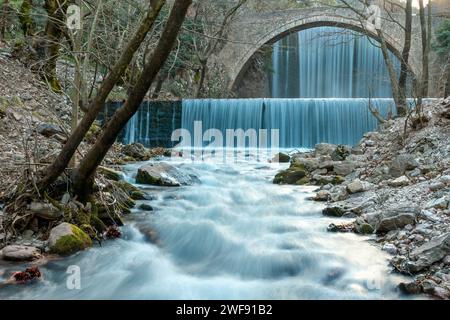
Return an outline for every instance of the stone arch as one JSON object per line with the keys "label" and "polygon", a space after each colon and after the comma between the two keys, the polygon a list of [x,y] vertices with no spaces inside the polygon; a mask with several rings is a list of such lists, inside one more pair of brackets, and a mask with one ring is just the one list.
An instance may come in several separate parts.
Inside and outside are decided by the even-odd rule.
{"label": "stone arch", "polygon": [[[218,57],[219,61],[232,61],[232,64],[227,68],[229,81],[228,86],[230,93],[238,82],[239,83],[245,73],[252,58],[263,46],[272,44],[291,33],[316,27],[327,26],[339,27],[352,30],[366,35],[379,42],[379,38],[375,29],[365,29],[358,19],[344,17],[341,15],[321,13],[320,14],[303,16],[291,18],[284,23],[269,25],[270,30],[263,30],[263,32],[243,32],[255,43],[246,45],[232,44],[224,48]],[[399,27],[391,24],[383,27],[384,37],[390,51],[400,59],[403,43],[402,32]],[[418,66],[414,52],[411,53],[410,68],[414,74],[418,74]],[[237,44],[240,39],[234,39]],[[264,24],[264,18],[260,23]],[[266,25],[263,29],[268,29]],[[413,44],[417,39],[413,39]]]}

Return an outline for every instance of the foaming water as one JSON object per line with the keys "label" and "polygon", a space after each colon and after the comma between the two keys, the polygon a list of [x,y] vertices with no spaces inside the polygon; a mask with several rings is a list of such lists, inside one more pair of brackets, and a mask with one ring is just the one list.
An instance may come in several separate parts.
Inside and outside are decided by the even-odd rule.
{"label": "foaming water", "polygon": [[[171,162],[184,171],[197,175],[201,181],[199,185],[177,188],[143,187],[147,193],[154,196],[155,200],[147,202],[156,209],[152,214],[134,210],[123,230],[123,239],[105,242],[102,247],[97,247],[68,258],[50,262],[41,268],[45,280],[30,286],[13,286],[0,289],[0,298],[55,299],[319,299],[376,299],[401,298],[395,287],[402,278],[389,273],[386,254],[362,237],[352,234],[336,234],[326,232],[328,223],[340,221],[321,216],[322,205],[307,200],[313,193],[314,187],[275,186],[271,182],[274,174],[286,165],[252,161],[241,161],[237,163],[193,162],[178,160]],[[66,271],[71,264],[81,268],[81,290],[68,290],[66,284],[68,275]],[[128,180],[132,181],[139,165],[125,167]],[[4,276],[20,267],[9,265]]]}

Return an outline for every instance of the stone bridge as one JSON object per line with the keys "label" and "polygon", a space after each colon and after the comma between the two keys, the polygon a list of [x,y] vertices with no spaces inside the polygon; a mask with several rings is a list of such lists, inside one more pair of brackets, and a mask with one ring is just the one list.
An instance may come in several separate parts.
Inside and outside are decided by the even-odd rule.
{"label": "stone bridge", "polygon": [[[216,66],[221,66],[227,80],[228,90],[232,91],[235,84],[239,83],[240,79],[245,72],[253,55],[265,46],[270,45],[289,34],[306,29],[322,26],[333,26],[346,28],[366,34],[376,40],[378,39],[377,32],[373,26],[368,28],[366,21],[362,20],[360,16],[348,9],[324,8],[317,7],[313,8],[299,9],[268,13],[252,14],[241,14],[229,25],[228,40],[211,62]],[[393,18],[403,24],[405,19],[403,13],[390,13],[382,12],[382,30],[389,48],[397,57],[401,56],[404,39],[404,31],[399,24],[389,21]],[[412,43],[410,67],[415,74],[419,74],[421,69],[421,34],[419,17],[414,15],[413,20]]]}

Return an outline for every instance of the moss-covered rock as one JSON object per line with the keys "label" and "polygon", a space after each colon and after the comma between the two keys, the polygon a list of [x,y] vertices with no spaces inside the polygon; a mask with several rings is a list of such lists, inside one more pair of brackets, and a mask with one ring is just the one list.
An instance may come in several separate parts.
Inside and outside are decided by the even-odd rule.
{"label": "moss-covered rock", "polygon": [[123,179],[123,175],[121,172],[114,170],[113,169],[100,166],[97,170],[99,174],[103,175],[106,179],[115,181],[119,181]]}
{"label": "moss-covered rock", "polygon": [[307,183],[306,177],[307,173],[302,166],[291,166],[289,169],[279,172],[275,177],[273,181],[274,184],[287,184],[294,185],[298,184],[302,185]]}
{"label": "moss-covered rock", "polygon": [[68,223],[62,223],[51,230],[48,242],[49,243],[50,251],[53,253],[63,255],[69,255],[85,249],[92,246],[92,240],[86,233],[76,226]]}

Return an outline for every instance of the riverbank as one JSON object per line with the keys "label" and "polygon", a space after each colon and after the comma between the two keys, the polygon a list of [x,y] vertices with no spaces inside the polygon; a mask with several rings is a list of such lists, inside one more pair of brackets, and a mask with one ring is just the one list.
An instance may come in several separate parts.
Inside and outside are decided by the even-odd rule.
{"label": "riverbank", "polygon": [[290,168],[277,174],[273,183],[305,185],[310,184],[321,186],[313,200],[327,202],[327,207],[322,211],[325,216],[355,218],[351,223],[332,224],[327,228],[331,232],[352,232],[360,234],[373,234],[377,245],[392,256],[390,263],[393,271],[414,276],[413,282],[399,284],[403,292],[413,294],[424,293],[442,299],[450,299],[450,168],[450,98],[424,107],[424,118],[397,118],[382,125],[379,131],[367,133],[357,146],[352,148],[327,144],[318,144],[313,152],[296,154],[292,156]]}

